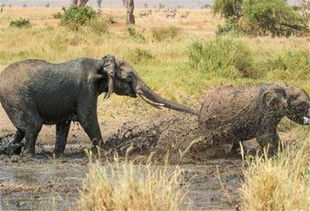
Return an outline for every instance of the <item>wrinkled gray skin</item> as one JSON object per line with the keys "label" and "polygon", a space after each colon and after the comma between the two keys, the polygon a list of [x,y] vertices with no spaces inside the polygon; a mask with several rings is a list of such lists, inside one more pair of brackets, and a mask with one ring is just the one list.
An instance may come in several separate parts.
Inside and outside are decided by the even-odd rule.
{"label": "wrinkled gray skin", "polygon": [[207,94],[203,102],[199,115],[199,123],[201,131],[206,138],[204,144],[209,143],[214,144],[229,143],[233,143],[232,153],[238,152],[240,146],[239,141],[243,141],[256,138],[261,147],[269,146],[269,151],[271,155],[275,154],[278,148],[279,138],[277,131],[277,126],[282,118],[286,116],[290,119],[299,124],[309,124],[310,112],[310,99],[308,95],[303,89],[296,87],[283,84],[264,84],[264,85],[249,87],[241,87],[227,86],[211,89]]}
{"label": "wrinkled gray skin", "polygon": [[5,111],[14,125],[17,129],[14,139],[14,143],[20,143],[25,136],[26,141],[23,154],[30,155],[35,155],[35,145],[38,134],[43,124],[49,125],[56,124],[56,140],[54,153],[58,156],[64,152],[71,121],[78,121],[85,131],[95,146],[102,143],[102,137],[97,118],[97,97],[105,91],[105,97],[109,97],[112,92],[121,95],[135,97],[139,95],[149,103],[156,107],[165,107],[192,114],[197,114],[191,109],[169,101],[162,98],[153,92],[141,79],[132,67],[125,61],[121,60],[117,60],[112,56],[107,56],[102,59],[81,58],[63,63],[55,64],[40,60],[27,60],[15,63],[7,67],[0,75],[0,100]]}

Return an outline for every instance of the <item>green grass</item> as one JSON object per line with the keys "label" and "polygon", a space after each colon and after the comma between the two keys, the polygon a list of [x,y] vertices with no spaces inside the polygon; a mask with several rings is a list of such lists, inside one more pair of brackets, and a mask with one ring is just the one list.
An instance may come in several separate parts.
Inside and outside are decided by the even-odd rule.
{"label": "green grass", "polygon": [[[266,156],[249,159],[248,166],[244,168],[245,182],[241,188],[242,204],[242,208],[245,210],[293,210],[308,210],[310,206],[310,150],[310,139],[308,135],[302,138],[299,143],[291,143],[275,158],[267,159]],[[306,135],[308,131],[304,131]]]}

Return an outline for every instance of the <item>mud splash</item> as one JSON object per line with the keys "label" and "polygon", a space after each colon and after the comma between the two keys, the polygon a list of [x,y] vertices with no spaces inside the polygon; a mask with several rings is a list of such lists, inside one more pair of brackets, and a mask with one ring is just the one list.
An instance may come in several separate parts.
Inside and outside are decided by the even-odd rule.
{"label": "mud splash", "polygon": [[[195,209],[230,209],[235,207],[240,201],[238,190],[243,179],[240,159],[227,159],[220,152],[225,151],[222,146],[211,148],[207,151],[198,152],[186,151],[189,145],[199,137],[196,117],[179,116],[168,116],[141,123],[126,123],[110,133],[105,139],[103,161],[113,156],[115,151],[122,156],[130,146],[134,149],[129,153],[129,158],[141,161],[146,160],[151,153],[155,153],[154,158],[156,164],[160,164],[169,152],[169,161],[170,165],[177,164],[184,169],[187,178],[192,178],[188,196],[185,201],[185,207],[189,206]],[[37,144],[37,155],[34,159],[15,155],[0,155],[0,210],[43,209],[54,209],[67,210],[74,207],[78,196],[78,191],[88,170],[87,164],[88,160],[84,150],[90,148],[90,144],[68,144],[64,156],[59,159],[54,159],[52,153],[54,144]],[[13,135],[0,138],[1,146],[7,146]],[[209,159],[215,155],[222,158]]]}

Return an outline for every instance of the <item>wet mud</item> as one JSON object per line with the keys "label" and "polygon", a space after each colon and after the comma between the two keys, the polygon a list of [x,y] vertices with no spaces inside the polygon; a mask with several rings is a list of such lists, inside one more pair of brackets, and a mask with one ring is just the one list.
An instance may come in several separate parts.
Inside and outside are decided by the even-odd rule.
{"label": "wet mud", "polygon": [[[152,152],[155,164],[163,163],[168,154],[170,166],[177,164],[184,169],[187,178],[191,178],[188,195],[185,201],[185,207],[189,206],[195,209],[233,209],[240,201],[238,190],[243,180],[243,175],[241,170],[242,162],[238,156],[228,156],[229,146],[215,146],[203,151],[192,151],[191,147],[200,137],[196,118],[187,115],[181,116],[166,115],[151,120],[137,123],[129,122],[117,126],[106,135],[104,144],[101,151],[101,158],[103,163],[114,156],[116,151],[121,157],[127,155],[131,160],[145,161]],[[89,140],[71,142],[67,144],[65,153],[61,158],[55,159],[53,155],[54,142],[38,141],[36,148],[37,153],[34,159],[12,154],[17,146],[9,144],[14,134],[7,134],[0,137],[0,152],[4,151],[0,156],[0,210],[15,210],[30,209],[34,210],[51,209],[67,210],[73,207],[78,196],[79,189],[88,170],[88,158],[84,151],[91,148]],[[79,137],[79,130],[74,130],[71,137]],[[130,153],[126,150],[131,147]]]}

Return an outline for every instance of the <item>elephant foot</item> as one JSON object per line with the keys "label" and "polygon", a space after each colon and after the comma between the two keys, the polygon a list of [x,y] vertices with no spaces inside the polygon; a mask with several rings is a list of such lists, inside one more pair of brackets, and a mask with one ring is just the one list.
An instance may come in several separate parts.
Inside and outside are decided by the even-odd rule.
{"label": "elephant foot", "polygon": [[24,148],[22,152],[22,156],[28,158],[34,158],[35,156],[36,155],[34,150],[29,150],[31,149]]}

